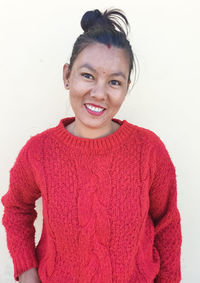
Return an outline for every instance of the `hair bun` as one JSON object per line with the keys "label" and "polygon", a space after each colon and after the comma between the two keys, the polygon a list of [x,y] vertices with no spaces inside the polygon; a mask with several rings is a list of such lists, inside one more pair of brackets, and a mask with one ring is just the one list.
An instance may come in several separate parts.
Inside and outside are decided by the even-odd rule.
{"label": "hair bun", "polygon": [[84,31],[85,32],[86,32],[93,26],[99,22],[99,21],[102,17],[102,16],[101,12],[97,9],[96,10],[88,11],[84,14],[81,20],[81,26]]}

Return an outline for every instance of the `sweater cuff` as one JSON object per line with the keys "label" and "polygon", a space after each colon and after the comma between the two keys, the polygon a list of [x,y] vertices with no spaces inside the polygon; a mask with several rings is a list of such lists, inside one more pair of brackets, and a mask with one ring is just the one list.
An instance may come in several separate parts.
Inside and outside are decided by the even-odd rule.
{"label": "sweater cuff", "polygon": [[19,275],[28,270],[32,268],[36,268],[38,267],[38,263],[35,255],[28,254],[30,255],[25,254],[21,254],[18,258],[13,259],[14,267],[14,277],[16,281],[19,281]]}
{"label": "sweater cuff", "polygon": [[168,276],[164,277],[156,277],[156,280],[155,278],[154,283],[173,283],[171,282],[176,283],[180,283],[181,281],[180,275],[179,277],[178,275],[174,277],[173,278],[169,276],[167,277]]}

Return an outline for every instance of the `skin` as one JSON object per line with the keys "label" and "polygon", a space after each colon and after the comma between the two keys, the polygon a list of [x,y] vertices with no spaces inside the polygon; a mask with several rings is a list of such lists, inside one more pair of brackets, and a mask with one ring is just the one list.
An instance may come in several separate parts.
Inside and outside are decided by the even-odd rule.
{"label": "skin", "polygon": [[38,275],[37,270],[36,268],[32,268],[22,273],[19,277],[19,283],[41,283],[41,282]]}
{"label": "skin", "polygon": [[[63,79],[65,88],[69,90],[70,102],[75,115],[75,121],[68,125],[66,129],[74,135],[85,138],[97,138],[107,136],[117,130],[121,126],[117,123],[112,121],[112,119],[119,110],[126,96],[130,82],[128,81],[129,69],[129,59],[126,53],[123,49],[111,46],[107,46],[99,43],[94,43],[82,50],[77,57],[72,67],[72,70],[69,70],[69,65],[65,64],[63,67]],[[91,103],[107,108],[101,116],[95,116],[87,112],[84,105],[86,103]]]}

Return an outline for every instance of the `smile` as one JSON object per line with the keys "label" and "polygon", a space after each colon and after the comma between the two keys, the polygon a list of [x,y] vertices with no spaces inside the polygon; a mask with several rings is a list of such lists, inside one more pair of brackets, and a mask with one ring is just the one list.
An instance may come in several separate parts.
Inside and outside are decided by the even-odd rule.
{"label": "smile", "polygon": [[102,115],[105,110],[104,108],[96,107],[93,106],[89,104],[85,104],[85,107],[86,109],[89,113],[97,116]]}

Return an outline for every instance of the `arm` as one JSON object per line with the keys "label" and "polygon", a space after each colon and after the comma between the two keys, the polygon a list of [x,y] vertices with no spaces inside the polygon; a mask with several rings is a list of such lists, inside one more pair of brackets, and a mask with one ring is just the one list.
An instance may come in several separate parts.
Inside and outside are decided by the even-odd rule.
{"label": "arm", "polygon": [[35,230],[33,223],[37,215],[35,208],[35,200],[40,197],[40,192],[35,180],[29,160],[29,142],[24,146],[21,150],[13,166],[10,171],[9,191],[2,197],[2,202],[4,206],[4,213],[2,222],[6,230],[8,248],[14,264],[14,276],[16,280],[19,280],[19,274],[21,274],[25,271],[31,268],[37,267],[38,265],[35,253]]}
{"label": "arm", "polygon": [[150,212],[155,228],[154,244],[158,251],[160,256],[160,270],[155,280],[155,283],[178,283],[181,279],[181,271],[180,262],[182,238],[181,233],[181,226],[180,222],[181,220],[179,211],[177,207],[177,189],[175,168],[163,143],[159,140],[155,147],[154,156],[152,159],[153,163],[152,168],[154,168],[154,175],[149,195],[150,199]]}

